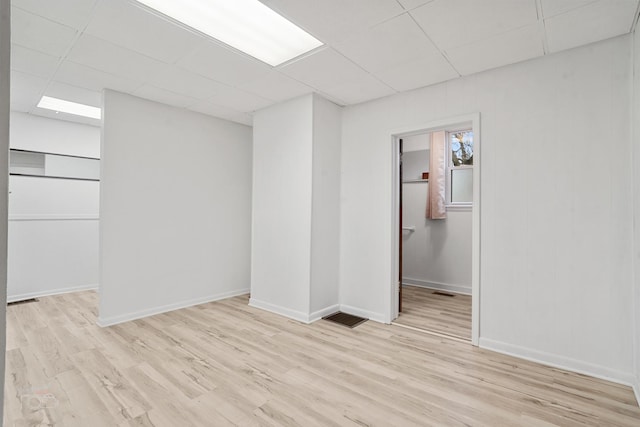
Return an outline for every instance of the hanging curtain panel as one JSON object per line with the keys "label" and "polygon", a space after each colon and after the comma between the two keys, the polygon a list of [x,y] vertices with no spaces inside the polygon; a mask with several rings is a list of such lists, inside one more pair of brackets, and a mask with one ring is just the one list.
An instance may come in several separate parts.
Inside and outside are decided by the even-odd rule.
{"label": "hanging curtain panel", "polygon": [[446,131],[439,131],[430,133],[430,145],[431,143],[428,193],[426,215],[426,219],[446,219],[446,213]]}

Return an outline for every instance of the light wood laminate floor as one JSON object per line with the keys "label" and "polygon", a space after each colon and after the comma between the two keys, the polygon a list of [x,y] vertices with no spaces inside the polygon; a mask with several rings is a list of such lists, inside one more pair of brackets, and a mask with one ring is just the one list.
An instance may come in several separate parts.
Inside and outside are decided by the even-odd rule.
{"label": "light wood laminate floor", "polygon": [[97,297],[93,291],[41,298],[39,302],[8,307],[5,401],[5,426],[174,426],[334,426],[639,426],[640,412],[630,388],[482,350],[457,341],[369,321],[352,330],[323,320],[309,326],[247,306],[247,296],[210,303],[105,328],[95,326]]}
{"label": "light wood laminate floor", "polygon": [[436,290],[412,286],[403,285],[403,310],[394,322],[398,324],[449,335],[471,341],[471,327],[472,323],[471,312],[471,296],[458,294],[451,296],[446,296],[435,294]]}

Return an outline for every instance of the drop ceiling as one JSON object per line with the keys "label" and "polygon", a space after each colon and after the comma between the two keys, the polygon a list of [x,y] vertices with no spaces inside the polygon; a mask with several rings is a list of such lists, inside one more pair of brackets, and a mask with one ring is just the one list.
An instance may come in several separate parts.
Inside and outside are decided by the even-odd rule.
{"label": "drop ceiling", "polygon": [[148,11],[132,0],[12,0],[12,110],[98,125],[99,121],[60,114],[36,108],[40,96],[45,95],[96,106],[101,106],[101,91],[107,88],[245,124],[251,124],[253,111],[306,93],[317,92],[340,105],[351,105],[587,44],[631,32],[640,0],[261,0],[267,5],[311,33],[326,45],[309,54],[274,68]]}

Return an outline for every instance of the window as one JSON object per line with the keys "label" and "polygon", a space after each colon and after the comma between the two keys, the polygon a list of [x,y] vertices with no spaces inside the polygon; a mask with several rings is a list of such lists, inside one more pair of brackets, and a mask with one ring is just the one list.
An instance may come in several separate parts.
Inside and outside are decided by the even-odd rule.
{"label": "window", "polygon": [[447,206],[464,206],[471,207],[473,200],[473,132],[470,130],[461,130],[459,131],[447,132],[448,155],[447,170]]}

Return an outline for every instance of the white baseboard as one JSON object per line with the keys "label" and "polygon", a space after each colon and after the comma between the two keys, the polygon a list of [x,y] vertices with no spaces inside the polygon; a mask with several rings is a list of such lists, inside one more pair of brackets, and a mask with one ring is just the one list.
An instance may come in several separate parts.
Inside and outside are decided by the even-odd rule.
{"label": "white baseboard", "polygon": [[324,317],[340,311],[340,306],[337,304],[330,306],[320,310],[314,312],[309,315],[309,323],[311,323],[321,319]]}
{"label": "white baseboard", "polygon": [[322,318],[323,317],[338,311],[362,317],[382,323],[388,323],[383,314],[373,312],[346,305],[340,304],[333,305],[309,314],[294,310],[270,303],[250,298],[249,306],[271,312],[300,322],[309,324]]}
{"label": "white baseboard", "polygon": [[383,314],[370,311],[347,305],[341,304],[340,307],[340,311],[349,314],[365,318],[381,323],[389,323],[385,315]]}
{"label": "white baseboard", "polygon": [[638,404],[640,407],[640,377],[636,377],[635,380],[635,382],[633,386],[634,393]]}
{"label": "white baseboard", "polygon": [[403,278],[402,281],[403,285],[407,285],[432,289],[447,291],[455,293],[467,295],[471,295],[472,291],[471,286],[458,285],[427,281],[417,279],[409,278]]}
{"label": "white baseboard", "polygon": [[611,369],[607,367],[578,360],[559,355],[544,352],[514,345],[481,337],[479,341],[479,347],[485,349],[553,367],[597,378],[632,387],[636,393],[636,398],[638,397],[637,382],[633,374]]}
{"label": "white baseboard", "polygon": [[214,301],[225,299],[249,293],[249,288],[226,292],[193,299],[138,311],[114,316],[104,317],[98,316],[97,325],[103,327],[111,326],[117,324],[150,316],[193,306]]}
{"label": "white baseboard", "polygon": [[249,306],[267,311],[302,322],[307,324],[310,323],[310,316],[306,313],[293,310],[287,308],[263,301],[258,300],[254,298],[250,298]]}
{"label": "white baseboard", "polygon": [[98,284],[89,284],[87,285],[83,285],[72,287],[62,288],[50,290],[27,293],[15,295],[7,295],[7,301],[8,303],[30,299],[68,293],[91,290],[98,290]]}

